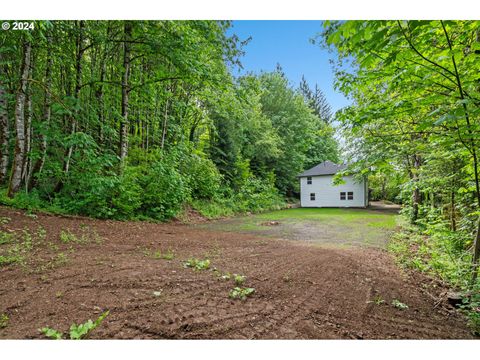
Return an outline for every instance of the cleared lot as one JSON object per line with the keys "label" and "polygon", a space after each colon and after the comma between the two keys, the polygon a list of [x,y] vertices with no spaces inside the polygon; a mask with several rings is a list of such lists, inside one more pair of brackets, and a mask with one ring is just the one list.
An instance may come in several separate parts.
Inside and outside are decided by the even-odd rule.
{"label": "cleared lot", "polygon": [[[9,317],[6,325],[0,329],[0,338],[44,338],[38,328],[48,326],[66,333],[72,323],[83,323],[89,318],[94,319],[107,309],[110,313],[101,325],[91,334],[91,338],[172,338],[228,338],[304,338],[319,339],[342,338],[471,338],[464,319],[456,312],[435,300],[442,290],[437,284],[424,282],[401,273],[387,252],[372,248],[346,247],[341,249],[312,246],[306,242],[281,240],[249,233],[225,232],[183,225],[104,221],[43,215],[27,216],[23,212],[0,207],[1,231],[7,234],[0,250],[5,256],[17,245],[19,261],[0,267],[0,313]],[[223,278],[227,273],[246,276],[242,287],[254,288],[255,292],[244,301],[228,297],[235,284],[233,278]],[[209,269],[195,271],[184,267],[184,262],[192,257],[201,260],[210,260]],[[398,303],[409,306],[402,309]]]}

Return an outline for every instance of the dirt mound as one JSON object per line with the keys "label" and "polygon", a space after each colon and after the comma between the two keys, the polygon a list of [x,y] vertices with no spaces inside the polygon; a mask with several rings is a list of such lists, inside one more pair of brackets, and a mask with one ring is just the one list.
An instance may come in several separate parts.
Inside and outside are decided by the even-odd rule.
{"label": "dirt mound", "polygon": [[[31,235],[33,245],[23,264],[6,265],[0,268],[0,313],[8,315],[8,324],[0,330],[0,338],[43,338],[38,329],[47,326],[66,332],[72,323],[82,323],[108,309],[111,313],[92,334],[91,338],[144,339],[256,339],[308,339],[465,338],[471,337],[463,318],[451,308],[436,303],[434,293],[427,296],[418,281],[401,273],[386,252],[370,249],[329,249],[250,235],[202,230],[179,224],[155,224],[140,222],[123,222],[57,217],[39,214],[35,219],[8,208],[0,208],[1,229],[22,236]],[[236,286],[232,277],[225,276],[236,273],[247,277],[241,286],[255,288],[255,293],[244,301],[229,298],[229,291]],[[182,265],[190,257],[210,260],[210,269],[195,271]],[[40,259],[54,258],[60,253],[64,253],[65,261],[42,267]],[[393,305],[396,301],[409,307],[402,309]]]}
{"label": "dirt mound", "polygon": [[276,226],[280,224],[278,221],[265,221],[267,222],[262,222],[261,225],[266,226]]}

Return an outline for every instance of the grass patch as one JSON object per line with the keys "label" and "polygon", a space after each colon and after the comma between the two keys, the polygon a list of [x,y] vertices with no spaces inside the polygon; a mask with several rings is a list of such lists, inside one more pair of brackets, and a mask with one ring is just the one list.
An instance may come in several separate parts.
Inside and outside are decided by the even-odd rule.
{"label": "grass patch", "polygon": [[[352,246],[385,247],[387,239],[397,226],[397,215],[390,213],[373,212],[366,209],[320,208],[296,208],[268,212],[247,216],[242,216],[208,223],[197,226],[213,230],[252,233],[268,237],[309,241],[314,244],[319,244],[337,246],[347,245]],[[276,226],[266,226],[272,222],[276,222]]]}

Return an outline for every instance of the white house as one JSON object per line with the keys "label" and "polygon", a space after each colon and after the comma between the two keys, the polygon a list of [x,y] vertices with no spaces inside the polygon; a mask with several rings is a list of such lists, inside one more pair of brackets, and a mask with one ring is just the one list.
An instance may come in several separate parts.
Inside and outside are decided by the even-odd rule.
{"label": "white house", "polygon": [[333,185],[333,178],[336,173],[346,168],[346,165],[339,165],[326,161],[314,167],[305,171],[298,176],[300,180],[301,204],[302,207],[368,207],[368,193],[367,180],[363,179],[359,181],[354,179],[353,176],[343,176],[344,184]]}

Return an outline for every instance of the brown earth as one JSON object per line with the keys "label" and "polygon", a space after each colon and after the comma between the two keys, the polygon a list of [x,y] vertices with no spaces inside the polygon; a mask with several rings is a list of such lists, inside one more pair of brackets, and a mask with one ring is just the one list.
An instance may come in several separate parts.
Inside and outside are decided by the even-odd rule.
{"label": "brown earth", "polygon": [[[0,338],[45,338],[37,329],[47,326],[66,332],[72,323],[83,323],[89,318],[94,319],[107,309],[111,312],[90,338],[111,339],[329,339],[420,339],[471,338],[463,317],[439,298],[444,289],[419,275],[402,274],[386,251],[374,249],[328,249],[297,242],[232,233],[204,230],[181,224],[157,224],[142,222],[103,221],[77,217],[62,217],[40,214],[29,216],[21,211],[0,207],[1,229],[22,237],[27,232],[32,238],[32,247],[25,255],[25,263],[0,266],[0,313],[9,316],[8,325],[0,330]],[[245,301],[229,299],[228,293],[235,286],[232,280],[223,280],[212,271],[197,271],[183,267],[183,262],[190,257],[211,259],[211,266],[222,272],[238,273],[247,276],[244,286],[255,288],[255,293]],[[76,235],[77,241],[62,243],[60,233],[67,230]],[[175,254],[172,260],[154,257],[155,250],[166,253],[169,248]],[[401,310],[391,305],[394,298],[408,305],[408,309]],[[43,237],[40,225],[47,232]]]}

